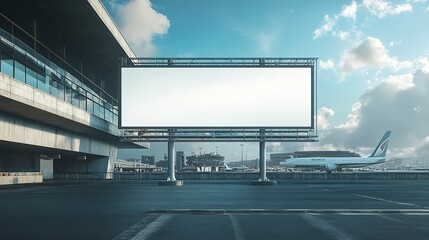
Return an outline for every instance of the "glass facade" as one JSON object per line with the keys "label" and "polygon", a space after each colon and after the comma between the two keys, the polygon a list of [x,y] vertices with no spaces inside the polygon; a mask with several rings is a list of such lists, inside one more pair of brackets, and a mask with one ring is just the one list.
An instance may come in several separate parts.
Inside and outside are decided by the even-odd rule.
{"label": "glass facade", "polygon": [[118,111],[117,107],[102,98],[92,89],[80,81],[78,77],[84,76],[75,76],[66,71],[65,67],[61,67],[37,53],[27,45],[7,32],[0,28],[0,72],[34,87],[42,91],[67,102],[109,122],[117,126],[118,124]]}

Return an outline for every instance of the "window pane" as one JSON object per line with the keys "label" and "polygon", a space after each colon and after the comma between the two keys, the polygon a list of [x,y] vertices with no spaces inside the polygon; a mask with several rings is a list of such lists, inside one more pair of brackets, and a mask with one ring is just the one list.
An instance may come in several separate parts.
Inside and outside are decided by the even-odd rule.
{"label": "window pane", "polygon": [[13,60],[11,59],[1,59],[0,68],[1,68],[1,72],[11,77],[13,77]]}
{"label": "window pane", "polygon": [[47,93],[49,93],[49,87],[50,89],[49,82],[49,77],[45,76],[46,75],[37,74],[38,85],[38,89],[39,89]]}
{"label": "window pane", "polygon": [[87,111],[93,114],[94,112],[94,106],[93,101],[92,101],[88,99],[87,102]]}
{"label": "window pane", "polygon": [[14,78],[20,81],[25,82],[26,82],[25,75],[25,68],[24,64],[20,63],[22,62],[16,61],[15,62],[15,74]]}
{"label": "window pane", "polygon": [[[26,83],[32,86],[37,88],[37,84],[36,73],[32,70],[28,68],[27,67],[26,78]],[[15,75],[17,74],[15,71]]]}

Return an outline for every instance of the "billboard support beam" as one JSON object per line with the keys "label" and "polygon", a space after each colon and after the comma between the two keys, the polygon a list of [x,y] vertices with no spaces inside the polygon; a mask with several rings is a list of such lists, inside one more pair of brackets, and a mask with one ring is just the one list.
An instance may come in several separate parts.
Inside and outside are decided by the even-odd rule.
{"label": "billboard support beam", "polygon": [[170,138],[168,142],[168,157],[167,155],[168,162],[168,166],[167,164],[168,170],[168,176],[166,180],[167,181],[163,181],[159,182],[160,187],[161,186],[182,186],[184,181],[180,180],[176,180],[175,173],[175,161],[176,155],[174,137],[173,139],[174,133],[173,129],[169,129]]}
{"label": "billboard support beam", "polygon": [[171,141],[169,141],[168,144],[168,176],[167,181],[176,181],[175,174],[175,142]]}
{"label": "billboard support beam", "polygon": [[259,164],[260,176],[259,181],[266,181],[268,180],[266,176],[266,143],[264,137],[264,130],[261,129],[261,140],[259,143]]}
{"label": "billboard support beam", "polygon": [[266,148],[265,133],[265,129],[260,129],[260,133],[259,152],[259,170],[260,176],[258,180],[253,182],[253,185],[275,185],[278,183],[275,181],[270,181],[266,176]]}

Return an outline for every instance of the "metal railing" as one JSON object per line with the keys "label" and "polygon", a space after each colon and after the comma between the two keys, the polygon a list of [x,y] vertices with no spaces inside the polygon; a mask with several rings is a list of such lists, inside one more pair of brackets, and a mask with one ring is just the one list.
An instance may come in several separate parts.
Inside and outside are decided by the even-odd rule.
{"label": "metal railing", "polygon": [[[44,57],[23,42],[6,31],[0,28],[0,48],[1,52],[0,57],[0,72],[32,86],[42,91],[82,109],[98,117],[115,125],[118,125],[118,107],[110,103],[104,98],[100,97],[96,92],[82,82],[79,77],[86,82],[90,81],[81,74],[77,77],[69,72],[74,69],[67,71],[62,67]],[[111,102],[116,103],[116,100],[112,98]]]}
{"label": "metal railing", "polygon": [[[379,180],[383,181],[406,180],[429,180],[429,171],[410,171],[408,172],[337,172],[329,174],[325,172],[267,172],[267,178],[274,180],[291,180],[295,181],[320,180],[344,180],[348,181],[363,180]],[[140,180],[144,181],[163,180],[167,179],[169,173],[165,172],[105,172],[83,173],[75,172],[77,173],[54,173],[54,179],[71,180],[104,180],[108,179],[115,180]],[[176,172],[176,178],[182,180],[256,180],[259,176],[259,172]]]}

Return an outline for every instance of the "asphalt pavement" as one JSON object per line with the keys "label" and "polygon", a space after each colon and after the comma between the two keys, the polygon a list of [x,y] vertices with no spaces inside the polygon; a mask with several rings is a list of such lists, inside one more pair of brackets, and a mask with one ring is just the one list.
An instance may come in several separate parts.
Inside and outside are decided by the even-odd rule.
{"label": "asphalt pavement", "polygon": [[429,181],[280,181],[277,186],[253,186],[250,181],[185,181],[185,185],[181,187],[158,186],[157,181],[52,181],[41,184],[27,185],[0,186],[0,239],[237,239],[429,239]]}

